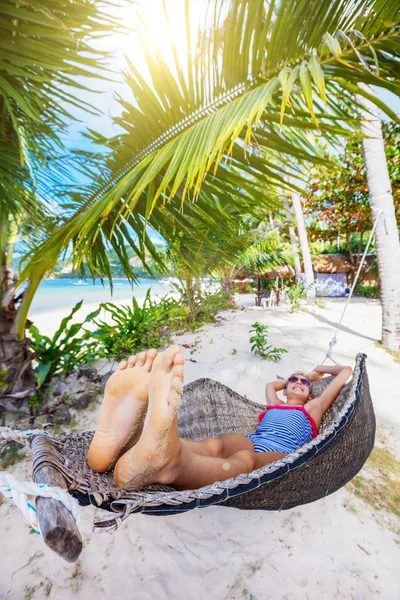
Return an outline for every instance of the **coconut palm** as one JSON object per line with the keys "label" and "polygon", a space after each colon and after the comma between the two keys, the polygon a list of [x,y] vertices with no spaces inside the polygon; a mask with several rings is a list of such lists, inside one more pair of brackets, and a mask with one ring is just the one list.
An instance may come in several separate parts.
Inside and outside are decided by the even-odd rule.
{"label": "coconut palm", "polygon": [[308,237],[302,207],[300,194],[294,191],[291,195],[292,203],[294,210],[299,237],[303,260],[305,276],[306,278],[307,302],[312,303],[315,301],[316,295],[314,280],[314,275],[310,251],[309,248]]}
{"label": "coconut palm", "polygon": [[16,240],[27,235],[38,243],[51,233],[56,218],[54,202],[63,180],[69,177],[71,160],[67,156],[62,141],[62,132],[68,122],[73,118],[69,111],[79,108],[87,111],[98,112],[76,95],[86,89],[81,78],[99,78],[98,67],[105,68],[106,53],[93,48],[93,39],[107,34],[116,29],[117,23],[109,12],[115,0],[99,3],[82,0],[32,0],[21,2],[4,0],[0,6],[0,204],[0,391],[15,400],[26,396],[32,386],[31,356],[29,350],[29,341],[25,337],[25,322],[17,339],[17,323],[23,297],[32,299],[32,291],[53,263],[45,260],[29,276],[27,291],[18,286],[20,282],[11,267]]}
{"label": "coconut palm", "polygon": [[301,281],[301,267],[299,253],[298,244],[295,229],[293,223],[292,211],[290,210],[290,206],[288,198],[284,196],[283,201],[285,211],[289,224],[288,228],[290,241],[291,246],[293,255],[293,260],[295,272],[295,282],[298,283]]}
{"label": "coconut palm", "polygon": [[[117,122],[125,131],[108,142],[111,152],[103,183],[82,199],[77,210],[40,250],[22,276],[30,276],[39,260],[53,261],[63,247],[70,242],[74,243],[73,257],[76,265],[88,264],[94,274],[107,274],[106,246],[110,244],[122,248],[131,236],[132,226],[141,238],[148,223],[156,228],[160,213],[158,207],[164,204],[164,211],[174,210],[188,199],[200,201],[200,191],[207,185],[221,192],[225,184],[236,185],[254,197],[254,191],[238,181],[249,176],[259,188],[285,186],[285,178],[292,173],[293,161],[322,161],[306,132],[319,129],[327,139],[346,134],[354,123],[353,87],[360,82],[377,85],[398,92],[399,86],[396,76],[399,50],[399,31],[395,24],[399,1],[383,3],[379,0],[320,0],[306,3],[302,0],[275,1],[271,0],[216,0],[210,3],[213,23],[200,33],[194,56],[189,43],[187,65],[181,65],[176,54],[175,70],[169,68],[159,51],[146,47],[151,84],[130,63],[127,78],[135,99],[135,104],[123,99],[124,112]],[[255,147],[280,156],[278,161],[264,159],[252,151]],[[383,103],[375,99],[375,103],[394,116]]]}
{"label": "coconut palm", "polygon": [[382,326],[382,342],[385,347],[391,350],[400,351],[400,245],[391,184],[387,165],[381,126],[378,109],[369,99],[367,95],[372,91],[365,86],[361,86],[366,95],[358,95],[357,99],[363,110],[362,132],[365,136],[362,142],[373,222],[376,226],[375,235],[375,241],[379,272],[383,313]]}

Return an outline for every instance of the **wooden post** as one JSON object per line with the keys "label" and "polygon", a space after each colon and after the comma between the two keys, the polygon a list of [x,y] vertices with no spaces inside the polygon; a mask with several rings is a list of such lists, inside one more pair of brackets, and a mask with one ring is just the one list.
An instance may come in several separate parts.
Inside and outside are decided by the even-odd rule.
{"label": "wooden post", "polygon": [[259,277],[257,280],[257,293],[256,306],[261,306],[261,297],[262,293],[261,286],[261,280]]}
{"label": "wooden post", "polygon": [[[60,502],[51,498],[37,497],[36,502],[37,515],[42,535],[45,542],[48,546],[60,556],[69,562],[75,562],[78,558],[82,550],[83,544],[81,535],[74,519],[69,510]],[[51,465],[45,464],[36,471],[34,478],[36,483],[42,483],[67,489],[66,481],[61,473]],[[41,436],[38,436],[32,440],[32,449],[34,448],[35,442]]]}

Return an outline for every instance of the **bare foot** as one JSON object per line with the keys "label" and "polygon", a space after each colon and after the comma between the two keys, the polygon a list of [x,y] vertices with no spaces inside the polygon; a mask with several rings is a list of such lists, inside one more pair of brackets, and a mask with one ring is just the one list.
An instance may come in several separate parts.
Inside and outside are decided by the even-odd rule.
{"label": "bare foot", "polygon": [[98,426],[88,451],[87,460],[89,466],[96,472],[104,472],[111,468],[122,453],[126,451],[136,443],[141,433],[148,402],[148,388],[151,376],[151,370],[156,367],[159,358],[155,349],[132,356],[126,361],[121,362],[116,372],[111,375],[106,384],[104,396],[98,419]]}
{"label": "bare foot", "polygon": [[181,448],[177,424],[177,414],[180,406],[183,389],[183,357],[178,346],[170,346],[165,352],[158,364],[158,368],[153,370],[149,387],[149,408],[146,418],[142,435],[136,445],[123,455],[117,462],[114,472],[114,479],[117,486],[132,490],[141,489],[147,485],[157,482],[161,483],[179,460]]}

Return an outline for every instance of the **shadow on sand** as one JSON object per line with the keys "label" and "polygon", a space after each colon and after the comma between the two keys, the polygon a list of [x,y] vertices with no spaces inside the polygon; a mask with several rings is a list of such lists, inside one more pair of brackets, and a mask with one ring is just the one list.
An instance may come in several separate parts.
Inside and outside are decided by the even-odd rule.
{"label": "shadow on sand", "polygon": [[[377,338],[371,337],[363,334],[357,331],[355,331],[345,326],[341,325],[339,331],[343,331],[350,334],[355,336],[360,337],[373,342],[377,341]],[[316,319],[323,323],[333,326],[336,330],[339,324],[338,322],[334,322],[321,315],[319,315],[309,311],[306,311]]]}

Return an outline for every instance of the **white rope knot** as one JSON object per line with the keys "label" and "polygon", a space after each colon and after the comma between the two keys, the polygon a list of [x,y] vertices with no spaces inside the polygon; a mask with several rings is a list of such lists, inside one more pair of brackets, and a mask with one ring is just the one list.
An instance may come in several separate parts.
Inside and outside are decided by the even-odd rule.
{"label": "white rope knot", "polygon": [[51,437],[49,433],[42,429],[37,429],[25,431],[21,431],[12,429],[8,427],[0,427],[0,437],[8,442],[12,441],[23,444],[31,443],[33,436],[38,434],[45,435]]}
{"label": "white rope knot", "polygon": [[334,335],[329,344],[329,346],[328,350],[326,354],[325,360],[329,358],[331,360],[336,364],[336,361],[333,359],[332,354],[332,350],[335,345],[336,345],[337,341],[336,335]]}
{"label": "white rope knot", "polygon": [[50,498],[60,501],[69,511],[77,523],[79,516],[78,503],[66,490],[45,484],[37,484],[33,482],[20,482],[12,475],[3,471],[0,474],[0,491],[18,507],[35,532],[40,535],[40,530],[36,512],[35,500],[36,496]]}

